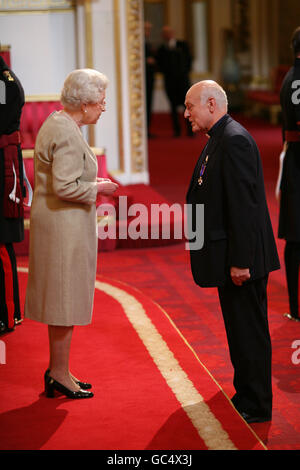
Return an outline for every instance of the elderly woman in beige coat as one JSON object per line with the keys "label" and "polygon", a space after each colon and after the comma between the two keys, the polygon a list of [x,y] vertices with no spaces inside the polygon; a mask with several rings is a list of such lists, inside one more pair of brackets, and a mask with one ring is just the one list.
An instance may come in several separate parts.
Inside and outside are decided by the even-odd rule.
{"label": "elderly woman in beige coat", "polygon": [[98,192],[107,196],[116,190],[117,185],[109,180],[97,178],[97,159],[81,133],[80,126],[95,124],[105,109],[105,94],[108,81],[104,74],[91,69],[80,69],[71,72],[65,81],[61,95],[62,111],[52,113],[43,124],[37,136],[35,150],[35,187],[30,219],[30,237],[29,274],[25,306],[25,317],[48,324],[50,357],[49,366],[44,376],[46,396],[53,397],[55,390],[70,398],[88,398],[93,396],[90,384],[78,380],[69,372],[69,356],[72,334],[74,325],[85,325],[91,323],[96,271],[97,251],[96,200]]}

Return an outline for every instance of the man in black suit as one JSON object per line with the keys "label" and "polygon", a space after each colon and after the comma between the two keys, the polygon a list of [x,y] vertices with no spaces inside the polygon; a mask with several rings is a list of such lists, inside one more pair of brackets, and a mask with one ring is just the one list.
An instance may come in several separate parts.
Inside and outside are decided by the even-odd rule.
{"label": "man in black suit", "polygon": [[286,242],[284,254],[289,301],[289,308],[290,312],[286,315],[290,320],[300,321],[299,312],[298,292],[300,255],[300,172],[300,59],[300,27],[295,30],[292,39],[292,48],[294,53],[295,61],[285,78],[282,85],[280,96],[282,110],[283,132],[283,139],[286,150],[283,165],[280,188],[281,192],[278,237],[286,240]]}
{"label": "man in black suit", "polygon": [[[187,42],[182,40],[176,40],[173,29],[168,26],[164,26],[162,30],[163,44],[158,48],[157,55],[157,61],[158,67],[164,78],[164,84],[166,93],[170,104],[172,121],[174,136],[177,137],[181,135],[181,128],[178,116],[178,107],[184,105],[185,96],[190,86],[189,74],[191,70],[192,63],[192,59]],[[187,121],[187,131],[188,135],[193,135],[189,124]]]}
{"label": "man in black suit", "polygon": [[23,162],[20,141],[20,121],[22,109],[25,99],[22,84],[0,55],[0,183],[0,333],[13,330],[16,323],[20,321],[21,317],[16,259],[14,250],[13,243],[23,241],[24,235],[23,198],[26,192],[24,186]]}
{"label": "man in black suit", "polygon": [[185,118],[191,122],[193,132],[201,131],[207,133],[209,138],[196,165],[187,195],[187,203],[192,206],[192,219],[190,223],[193,230],[198,226],[194,219],[196,205],[204,204],[204,242],[201,249],[193,249],[193,242],[190,243],[191,268],[195,282],[202,287],[217,287],[228,340],[230,355],[234,370],[234,385],[236,393],[232,399],[233,404],[248,423],[270,421],[272,412],[271,357],[271,343],[267,315],[267,284],[269,272],[280,268],[272,227],[266,201],[261,160],[256,143],[246,129],[227,114],[227,98],[223,89],[215,82],[207,80],[197,83],[191,87],[186,96],[185,105]]}

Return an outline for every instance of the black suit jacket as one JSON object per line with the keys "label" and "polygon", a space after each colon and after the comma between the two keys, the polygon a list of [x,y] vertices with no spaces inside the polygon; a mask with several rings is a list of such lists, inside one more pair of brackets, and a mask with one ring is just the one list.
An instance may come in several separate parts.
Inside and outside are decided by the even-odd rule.
{"label": "black suit jacket", "polygon": [[[286,153],[283,166],[281,182],[281,192],[279,221],[278,236],[289,241],[300,242],[300,213],[299,209],[300,205],[300,142],[289,142]],[[300,80],[300,58],[296,58],[293,66],[287,74],[283,82],[280,94],[281,105],[282,109],[282,120],[283,140],[285,140],[284,134],[286,130],[293,131],[300,131],[300,100],[299,85],[293,89],[293,83]]]}
{"label": "black suit jacket", "polygon": [[[25,100],[23,87],[14,73],[7,65],[0,55],[0,79],[5,89],[5,104],[0,104],[0,136],[4,135],[8,135],[20,129],[20,121],[22,109]],[[3,149],[0,148],[0,243],[10,243],[23,241],[24,235],[24,218],[14,219],[7,218],[3,216],[3,203],[4,181],[4,168]],[[19,171],[21,188],[25,197],[25,190],[23,182],[23,164],[21,147],[19,144],[18,149]]]}
{"label": "black suit jacket", "polygon": [[[230,274],[230,267],[250,268],[251,280],[260,278],[280,267],[272,228],[266,201],[261,160],[257,146],[254,140],[245,128],[226,114],[209,132],[210,138],[196,165],[187,195],[187,203],[191,204],[194,209],[197,204],[204,204],[204,244],[202,248],[197,250],[190,249],[191,266],[194,279],[197,284],[203,287],[215,287],[224,285]],[[199,174],[203,160],[209,155],[201,186],[198,182]],[[192,226],[194,231],[196,224],[192,219]]]}
{"label": "black suit jacket", "polygon": [[174,48],[169,48],[166,44],[162,44],[157,51],[157,62],[159,70],[163,75],[166,92],[171,102],[175,104],[179,105],[184,103],[186,93],[190,87],[190,82],[189,75],[192,64],[192,59],[189,48],[188,43],[182,40],[176,40],[176,44]]}

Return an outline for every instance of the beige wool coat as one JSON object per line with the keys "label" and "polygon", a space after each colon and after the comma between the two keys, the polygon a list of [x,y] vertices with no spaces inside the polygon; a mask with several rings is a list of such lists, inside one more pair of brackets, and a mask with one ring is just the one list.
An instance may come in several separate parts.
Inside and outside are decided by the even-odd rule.
{"label": "beige wool coat", "polygon": [[30,217],[30,234],[29,273],[25,305],[25,317],[47,324],[65,326],[90,324],[92,316],[97,256],[97,226],[96,222],[97,172],[97,159],[84,139],[78,126],[67,113],[60,111],[50,115],[41,127],[36,140],[34,160],[35,170],[35,185]]}

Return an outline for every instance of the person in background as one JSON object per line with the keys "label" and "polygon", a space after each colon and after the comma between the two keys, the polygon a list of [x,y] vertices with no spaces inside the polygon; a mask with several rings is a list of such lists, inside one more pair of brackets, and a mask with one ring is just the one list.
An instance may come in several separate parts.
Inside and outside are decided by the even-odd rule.
{"label": "person in background", "polygon": [[72,399],[90,398],[94,395],[89,389],[92,385],[79,380],[70,373],[69,366],[70,346],[74,325],[86,325],[91,322],[92,316],[97,257],[97,239],[96,204],[97,194],[110,195],[116,190],[117,185],[109,180],[97,178],[97,159],[81,133],[80,126],[96,124],[106,106],[105,100],[108,81],[107,77],[98,71],[90,69],[79,69],[70,73],[65,81],[61,95],[62,111],[52,113],[43,124],[37,136],[34,155],[35,171],[35,185],[30,220],[29,272],[25,306],[25,317],[48,325],[50,358],[48,367],[44,375],[46,396],[51,397],[57,391]]}
{"label": "person in background", "polygon": [[267,314],[267,291],[268,273],[280,267],[276,246],[266,200],[262,167],[259,151],[254,140],[248,131],[244,128],[227,113],[228,106],[226,93],[215,81],[206,80],[197,83],[191,87],[186,96],[185,105],[185,118],[190,120],[194,132],[202,131],[209,136],[208,142],[202,151],[195,168],[187,194],[187,202],[192,208],[192,219],[188,225],[194,228],[200,225],[195,221],[197,204],[204,204],[204,243],[201,249],[190,244],[191,269],[196,284],[202,287],[217,287],[228,340],[229,350],[234,372],[233,382],[236,392],[231,402],[248,423],[270,421],[272,414],[271,346]]}
{"label": "person in background", "polygon": [[[157,55],[157,62],[159,71],[161,72],[164,78],[164,84],[166,93],[170,104],[174,137],[181,136],[181,128],[178,113],[178,107],[184,105],[185,96],[190,86],[190,80],[189,76],[192,64],[192,59],[189,47],[186,41],[176,39],[175,34],[172,28],[166,25],[162,30],[163,44],[158,48]],[[187,132],[188,136],[193,136],[190,124],[186,120]]]}
{"label": "person in background", "polygon": [[299,281],[300,249],[300,172],[300,134],[300,27],[298,27],[293,34],[292,39],[292,48],[294,55],[294,64],[289,71],[284,79],[280,93],[280,98],[282,110],[282,128],[284,145],[282,154],[282,172],[279,178],[280,209],[279,217],[278,238],[286,240],[284,256],[289,303],[289,313],[285,314],[288,319],[300,322],[299,311],[299,289],[298,285]]}
{"label": "person in background", "polygon": [[0,55],[0,334],[14,329],[15,325],[22,321],[21,315],[16,258],[13,243],[21,242],[24,238],[24,214],[23,201],[26,195],[24,183],[23,166],[20,132],[20,121],[22,110],[25,100],[23,87],[14,72],[9,67]]}

